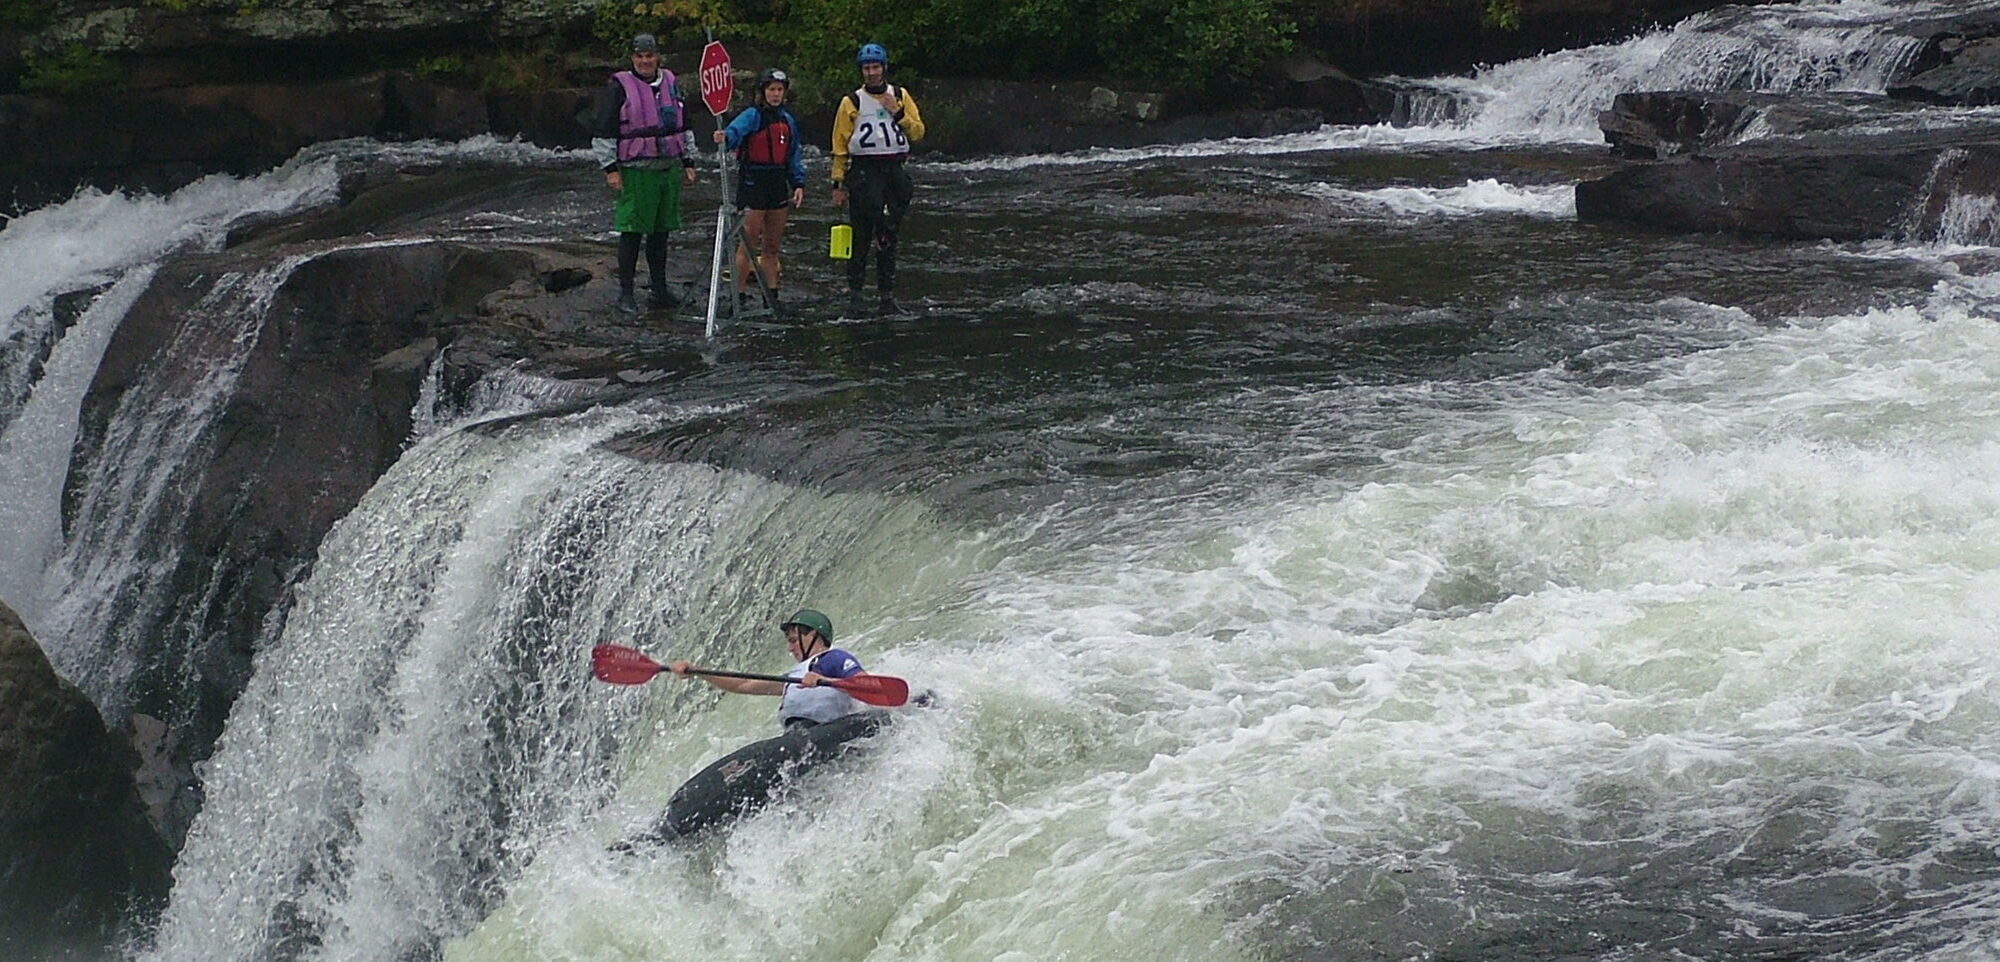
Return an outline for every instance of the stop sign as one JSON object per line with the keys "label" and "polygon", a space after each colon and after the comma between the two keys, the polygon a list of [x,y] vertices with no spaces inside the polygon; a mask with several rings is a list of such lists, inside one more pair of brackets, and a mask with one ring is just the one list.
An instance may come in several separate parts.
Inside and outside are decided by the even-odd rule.
{"label": "stop sign", "polygon": [[727,110],[733,94],[733,80],[729,55],[721,43],[717,41],[711,41],[705,46],[700,60],[699,73],[700,90],[703,101],[713,115],[719,116]]}

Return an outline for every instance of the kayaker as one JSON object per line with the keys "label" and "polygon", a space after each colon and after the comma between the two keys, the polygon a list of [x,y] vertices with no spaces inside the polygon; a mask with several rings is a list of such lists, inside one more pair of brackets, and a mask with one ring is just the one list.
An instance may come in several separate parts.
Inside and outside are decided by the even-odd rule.
{"label": "kayaker", "polygon": [[[862,704],[834,686],[821,684],[823,680],[846,678],[863,672],[861,664],[850,652],[832,646],[833,628],[829,617],[815,609],[802,609],[779,626],[784,633],[789,653],[797,662],[784,676],[798,680],[785,682],[700,675],[710,685],[731,693],[780,696],[779,715],[782,726],[789,728],[825,724],[864,709]],[[667,666],[677,677],[688,678],[692,663],[686,660],[677,660]]]}

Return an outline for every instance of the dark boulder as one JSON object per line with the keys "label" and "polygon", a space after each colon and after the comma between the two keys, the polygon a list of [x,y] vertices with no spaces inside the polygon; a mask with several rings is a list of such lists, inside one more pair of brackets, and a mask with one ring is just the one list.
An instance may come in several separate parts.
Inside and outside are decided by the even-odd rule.
{"label": "dark boulder", "polygon": [[1579,184],[1575,192],[1579,221],[1617,223],[1673,231],[1727,231],[1781,238],[1851,240],[1903,237],[1928,240],[1939,236],[1955,198],[1991,193],[2000,179],[2000,132],[1938,131],[1751,144],[1709,154],[1628,166],[1603,178]]}
{"label": "dark boulder", "polygon": [[1736,91],[1649,91],[1618,94],[1610,108],[1598,114],[1599,125],[1614,153],[1627,158],[1660,159],[1682,154],[1711,153],[1731,147],[1749,136],[1782,138],[1841,131],[1861,125],[1892,126],[1912,113],[1908,106],[1873,95],[1838,93],[1783,94]]}
{"label": "dark boulder", "polygon": [[1718,101],[1700,92],[1626,92],[1615,96],[1612,107],[1599,113],[1598,122],[1614,154],[1628,158],[1661,159],[1683,153],[1694,153],[1735,142],[1740,137],[1753,110],[1741,102]]}
{"label": "dark boulder", "polygon": [[1926,20],[1904,26],[1898,31],[1919,41],[1919,49],[1887,87],[1888,96],[1927,103],[1960,106],[1984,106],[2000,103],[2000,12],[1988,11],[1936,20]]}
{"label": "dark boulder", "polygon": [[128,738],[108,730],[97,710],[80,690],[58,676],[15,612],[0,603],[0,957],[15,962],[101,956],[125,934],[129,921],[156,913],[170,885],[171,850],[147,816],[133,777],[141,762]]}
{"label": "dark boulder", "polygon": [[1395,94],[1383,87],[1358,80],[1336,67],[1309,57],[1296,57],[1278,64],[1276,70],[1276,101],[1279,107],[1301,108],[1317,112],[1325,123],[1348,125],[1373,124],[1388,119],[1385,107],[1395,103]]}

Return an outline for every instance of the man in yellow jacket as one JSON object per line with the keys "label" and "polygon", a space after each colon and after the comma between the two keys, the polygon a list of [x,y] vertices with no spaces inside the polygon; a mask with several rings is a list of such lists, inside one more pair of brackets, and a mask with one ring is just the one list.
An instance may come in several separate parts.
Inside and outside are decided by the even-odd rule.
{"label": "man in yellow jacket", "polygon": [[854,253],[848,264],[848,316],[862,316],[868,307],[862,294],[868,257],[873,250],[877,263],[880,314],[887,316],[904,314],[895,299],[897,238],[913,195],[913,183],[904,166],[911,144],[922,139],[925,129],[916,104],[907,91],[886,82],[888,57],[881,44],[865,43],[856,54],[863,86],[845,95],[837,108],[832,137],[833,203],[846,206],[854,234]]}

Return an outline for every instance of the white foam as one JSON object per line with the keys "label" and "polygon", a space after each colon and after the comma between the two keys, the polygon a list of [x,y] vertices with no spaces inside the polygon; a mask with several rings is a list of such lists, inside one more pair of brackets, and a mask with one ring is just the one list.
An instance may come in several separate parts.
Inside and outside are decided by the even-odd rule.
{"label": "white foam", "polygon": [[1551,218],[1570,218],[1575,216],[1574,186],[1569,184],[1524,186],[1508,184],[1493,178],[1469,180],[1459,187],[1393,187],[1357,190],[1325,184],[1308,185],[1305,193],[1328,200],[1345,209],[1376,215],[1386,214],[1393,217],[1438,217],[1471,216],[1493,213],[1517,214]]}
{"label": "white foam", "polygon": [[24,309],[49,295],[109,281],[116,272],[153,261],[168,251],[190,246],[205,250],[221,243],[229,227],[245,218],[331,203],[337,195],[336,166],[331,159],[301,158],[272,172],[247,179],[213,174],[163,197],[146,194],[106,193],[88,187],[67,201],[21,214],[0,230],[0,310],[0,340],[12,335]]}

